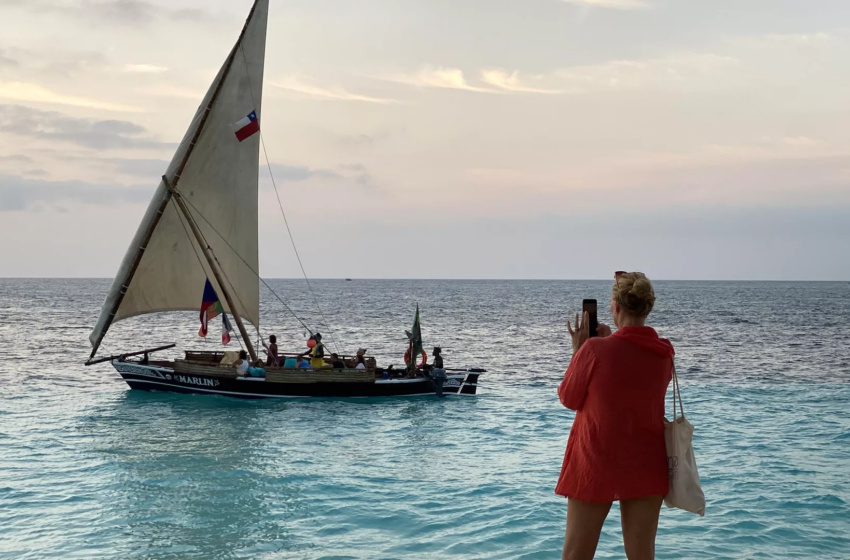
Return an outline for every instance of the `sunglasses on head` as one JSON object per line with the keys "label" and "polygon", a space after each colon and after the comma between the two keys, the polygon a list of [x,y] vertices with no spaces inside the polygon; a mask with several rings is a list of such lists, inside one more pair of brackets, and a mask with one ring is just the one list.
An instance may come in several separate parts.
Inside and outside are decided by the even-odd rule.
{"label": "sunglasses on head", "polygon": [[614,273],[615,279],[621,278],[620,277],[625,275],[628,274],[626,271],[617,271]]}

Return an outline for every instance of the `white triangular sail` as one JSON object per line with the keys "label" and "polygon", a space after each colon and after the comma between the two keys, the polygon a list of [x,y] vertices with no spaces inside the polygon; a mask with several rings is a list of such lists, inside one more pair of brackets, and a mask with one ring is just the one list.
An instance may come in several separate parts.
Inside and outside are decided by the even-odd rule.
{"label": "white triangular sail", "polygon": [[[259,326],[258,231],[258,169],[260,134],[255,134],[239,142],[233,124],[255,111],[260,118],[268,8],[268,0],[256,0],[239,40],[210,87],[164,175],[181,195],[199,228],[216,257],[235,306],[242,318]],[[142,314],[178,310],[199,310],[206,278],[212,281],[226,312],[230,310],[209,269],[203,254],[165,183],[161,181],[114,280],[90,339],[95,351],[112,322]]]}

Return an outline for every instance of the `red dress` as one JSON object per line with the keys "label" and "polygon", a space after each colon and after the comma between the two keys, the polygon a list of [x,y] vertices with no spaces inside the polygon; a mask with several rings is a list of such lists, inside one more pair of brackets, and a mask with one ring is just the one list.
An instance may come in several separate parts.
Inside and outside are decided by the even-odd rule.
{"label": "red dress", "polygon": [[665,395],[672,376],[673,347],[668,340],[659,338],[655,330],[649,327],[623,327],[607,338],[590,338],[573,357],[558,391],[561,402],[565,407],[577,411],[569,437],[562,469],[555,493],[588,502],[609,502],[655,495],[666,495],[668,488],[667,465],[664,435]]}

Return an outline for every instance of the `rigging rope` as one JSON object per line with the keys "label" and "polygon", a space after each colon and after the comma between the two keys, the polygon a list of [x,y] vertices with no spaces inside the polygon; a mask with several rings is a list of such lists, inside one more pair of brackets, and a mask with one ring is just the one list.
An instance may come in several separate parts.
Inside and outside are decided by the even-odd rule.
{"label": "rigging rope", "polygon": [[[262,128],[258,123],[260,141],[263,151],[264,156],[274,189],[278,203],[292,246],[306,283],[321,317],[323,324],[331,339],[332,343],[338,354],[339,351],[332,332],[313,288],[310,282],[296,246],[282,203],[276,184],[270,164],[265,145]],[[249,92],[252,98],[252,104],[256,108],[256,102],[254,96],[249,73],[248,72],[248,62],[242,45],[240,41],[239,47],[243,58],[246,75],[248,79]]]}
{"label": "rigging rope", "polygon": [[210,228],[258,279],[278,300],[306,330],[312,334],[312,331],[297,314],[269,285],[259,274],[235,249],[229,242],[206,218],[190,200],[182,198]]}
{"label": "rigging rope", "polygon": [[[209,249],[226,283],[230,286],[230,290],[235,296],[239,305],[243,310],[247,309],[238,294],[220,262],[217,256],[212,250],[207,239],[201,229],[197,228],[203,242],[207,249]],[[185,201],[186,201],[178,189],[174,188],[175,194]],[[254,325],[256,330],[259,336],[259,329],[257,325]],[[227,286],[221,286],[222,289],[227,289]],[[197,258],[197,251],[196,253],[195,252]],[[189,217],[187,217],[188,222]],[[184,230],[185,232],[185,225]],[[194,244],[193,249],[194,251]]]}

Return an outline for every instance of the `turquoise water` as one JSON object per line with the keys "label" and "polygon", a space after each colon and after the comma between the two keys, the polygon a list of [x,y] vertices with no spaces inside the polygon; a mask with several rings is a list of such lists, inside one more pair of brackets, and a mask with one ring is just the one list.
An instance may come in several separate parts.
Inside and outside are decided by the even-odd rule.
{"label": "turquoise water", "polygon": [[[422,307],[424,337],[445,349],[447,365],[486,366],[480,397],[461,399],[251,401],[130,391],[108,366],[82,367],[88,327],[96,316],[108,281],[0,280],[0,343],[8,352],[0,367],[0,558],[558,558],[563,537],[566,503],[553,493],[573,415],[558,404],[556,390],[570,355],[561,323],[584,295],[605,298],[608,282],[317,282],[336,343],[342,348],[367,345],[387,364],[398,357],[416,300]],[[850,310],[847,284],[739,284],[659,283],[658,329],[678,346],[685,410],[697,430],[695,446],[708,504],[706,517],[663,509],[658,538],[658,558],[846,558],[850,556]],[[113,350],[179,340],[197,349],[195,314],[174,314],[119,323],[106,344]],[[285,345],[303,344],[302,335],[271,301],[264,303],[264,318]],[[623,558],[617,509],[606,523],[597,558]],[[279,281],[274,286],[310,318],[309,300],[300,283]]]}

